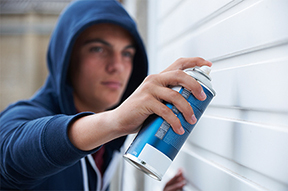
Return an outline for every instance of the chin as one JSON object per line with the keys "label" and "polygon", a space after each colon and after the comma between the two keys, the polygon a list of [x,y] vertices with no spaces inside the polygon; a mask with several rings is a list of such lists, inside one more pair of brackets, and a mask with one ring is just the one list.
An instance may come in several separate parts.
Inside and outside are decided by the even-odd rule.
{"label": "chin", "polygon": [[111,102],[108,104],[107,105],[107,109],[110,110],[108,109],[113,109],[115,107],[120,103],[120,98],[119,100]]}

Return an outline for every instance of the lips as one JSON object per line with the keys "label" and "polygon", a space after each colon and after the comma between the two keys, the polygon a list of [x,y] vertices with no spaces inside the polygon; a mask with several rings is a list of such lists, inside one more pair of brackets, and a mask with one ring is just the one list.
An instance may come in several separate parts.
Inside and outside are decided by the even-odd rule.
{"label": "lips", "polygon": [[105,81],[101,83],[103,85],[108,88],[113,90],[117,90],[121,88],[122,87],[122,83],[118,81]]}

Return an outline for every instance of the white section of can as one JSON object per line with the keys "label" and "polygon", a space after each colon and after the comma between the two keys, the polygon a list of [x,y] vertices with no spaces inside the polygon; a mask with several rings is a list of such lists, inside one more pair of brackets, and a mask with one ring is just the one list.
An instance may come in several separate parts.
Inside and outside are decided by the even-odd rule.
{"label": "white section of can", "polygon": [[163,176],[169,167],[172,162],[173,161],[164,154],[157,149],[152,146],[148,144],[146,144],[139,155],[139,157],[138,158],[146,162],[150,166],[155,169],[157,169],[157,173],[158,172],[160,177],[157,177],[161,180]]}

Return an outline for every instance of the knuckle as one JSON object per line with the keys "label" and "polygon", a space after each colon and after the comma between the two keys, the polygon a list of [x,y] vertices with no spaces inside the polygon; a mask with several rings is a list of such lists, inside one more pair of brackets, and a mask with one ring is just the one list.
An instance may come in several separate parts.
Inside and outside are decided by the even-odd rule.
{"label": "knuckle", "polygon": [[175,63],[177,63],[178,64],[180,68],[184,65],[185,65],[186,61],[187,63],[187,58],[181,57],[177,59]]}
{"label": "knuckle", "polygon": [[183,102],[182,102],[177,105],[177,109],[182,112],[183,115],[187,117],[188,116],[192,116],[193,112],[193,108],[192,107],[187,100],[183,100]]}
{"label": "knuckle", "polygon": [[202,85],[201,87],[200,83],[197,82],[196,84],[196,88],[199,93],[202,91]]}
{"label": "knuckle", "polygon": [[180,94],[179,93],[179,92],[172,90],[169,92],[169,97],[171,100],[172,101],[179,99]]}
{"label": "knuckle", "polygon": [[147,79],[147,81],[146,79],[142,85],[142,87],[141,87],[144,92],[148,92],[146,91],[151,92],[153,90],[154,84],[153,80],[151,80]]}
{"label": "knuckle", "polygon": [[202,88],[199,82],[194,79],[195,84],[194,82],[193,87],[198,90],[201,90]]}
{"label": "knuckle", "polygon": [[184,71],[183,73],[183,70],[176,70],[175,73],[177,76],[177,77],[183,75]]}
{"label": "knuckle", "polygon": [[188,103],[187,106],[187,110],[188,116],[192,116],[194,113],[192,106]]}
{"label": "knuckle", "polygon": [[142,88],[143,91],[148,91],[149,90],[151,86],[151,82],[146,82],[144,83],[143,83],[141,88]]}
{"label": "knuckle", "polygon": [[147,82],[145,83],[150,82],[154,81],[157,75],[158,74],[150,74],[152,75],[148,75],[145,79],[144,82]]}
{"label": "knuckle", "polygon": [[181,126],[181,123],[179,119],[179,117],[178,119],[175,115],[172,119],[171,117],[169,122],[167,121],[172,127],[175,127],[179,125],[180,124]]}
{"label": "knuckle", "polygon": [[141,96],[140,95],[139,103],[142,104],[140,103],[145,104],[152,104],[155,99],[155,97],[150,93],[143,92]]}
{"label": "knuckle", "polygon": [[193,78],[192,77],[193,83],[191,83],[190,90],[188,89],[190,92],[195,91],[199,91],[199,93],[202,89],[202,88],[199,82],[198,82]]}
{"label": "knuckle", "polygon": [[182,62],[186,59],[182,57],[179,58],[175,61],[180,62]]}
{"label": "knuckle", "polygon": [[184,78],[185,80],[185,75],[188,75],[182,70],[176,70],[175,73],[175,79],[177,83],[178,84],[182,82],[183,80]]}
{"label": "knuckle", "polygon": [[164,106],[160,108],[160,112],[163,116],[167,116],[168,117],[171,113],[172,111],[166,106]]}
{"label": "knuckle", "polygon": [[142,96],[141,103],[147,103],[151,101],[152,99],[153,101],[153,96],[150,94],[145,94],[143,95]]}
{"label": "knuckle", "polygon": [[203,58],[199,57],[195,57],[194,59],[200,61],[205,61]]}

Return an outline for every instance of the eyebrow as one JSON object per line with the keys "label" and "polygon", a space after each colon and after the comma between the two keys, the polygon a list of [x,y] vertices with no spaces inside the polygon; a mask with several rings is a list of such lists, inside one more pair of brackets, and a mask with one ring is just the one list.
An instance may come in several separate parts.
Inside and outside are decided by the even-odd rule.
{"label": "eyebrow", "polygon": [[[112,45],[108,42],[102,39],[98,38],[94,39],[91,39],[84,42],[84,45],[91,43],[100,43],[110,47],[112,47]],[[132,48],[136,49],[136,46],[133,44],[129,45],[127,45],[124,49]]]}

